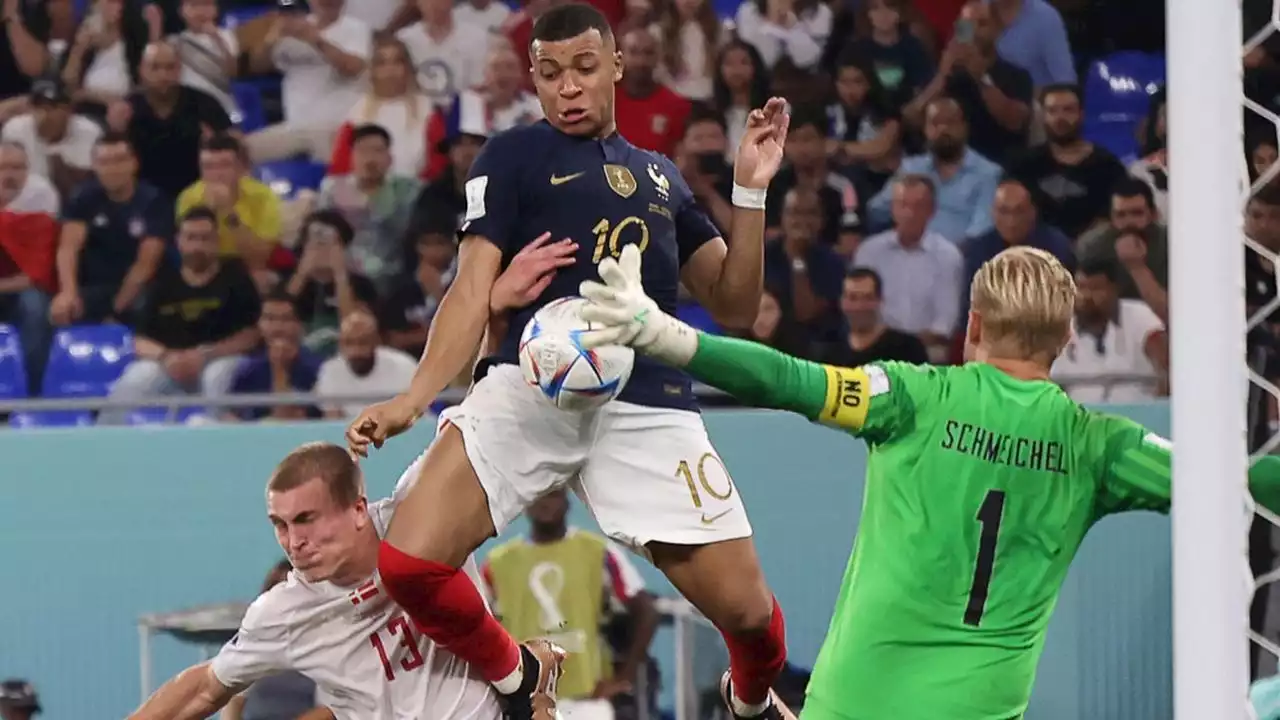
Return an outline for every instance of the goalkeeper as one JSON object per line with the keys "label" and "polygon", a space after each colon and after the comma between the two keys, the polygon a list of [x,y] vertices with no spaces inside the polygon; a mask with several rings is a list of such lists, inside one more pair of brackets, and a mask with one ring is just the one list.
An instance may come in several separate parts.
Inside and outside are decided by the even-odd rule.
{"label": "goalkeeper", "polygon": [[[583,338],[587,345],[622,343],[677,367],[749,404],[792,411],[865,439],[870,450],[859,534],[809,686],[801,720],[1011,720],[1025,713],[1050,616],[1073,557],[1088,529],[1105,515],[1128,510],[1169,510],[1171,444],[1128,419],[1083,409],[1048,379],[1050,366],[1069,339],[1076,291],[1071,275],[1048,253],[1023,247],[1010,248],[983,265],[972,282],[965,366],[933,367],[887,362],[852,368],[827,366],[794,358],[757,344],[699,333],[660,311],[641,289],[639,253],[627,246],[618,262],[600,263],[602,283],[584,283],[580,292],[592,302],[583,315],[605,326]],[[1250,470],[1250,486],[1258,503],[1280,511],[1280,459],[1266,456]]]}

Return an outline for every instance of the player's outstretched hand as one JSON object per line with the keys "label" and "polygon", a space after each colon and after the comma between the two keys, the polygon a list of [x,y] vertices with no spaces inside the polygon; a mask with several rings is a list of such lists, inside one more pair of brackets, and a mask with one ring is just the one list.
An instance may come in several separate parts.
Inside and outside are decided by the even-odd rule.
{"label": "player's outstretched hand", "polygon": [[653,299],[645,293],[641,279],[641,254],[637,245],[626,245],[617,262],[608,257],[598,265],[602,283],[587,281],[580,285],[580,294],[590,302],[582,311],[583,318],[603,327],[587,331],[582,337],[583,345],[588,348],[606,345],[628,345],[649,356],[677,366],[686,364],[696,349],[696,331],[662,311]]}
{"label": "player's outstretched hand", "polygon": [[573,240],[567,238],[554,242],[550,241],[551,233],[545,232],[515,255],[507,268],[496,280],[491,290],[490,311],[496,314],[526,306],[536,300],[546,289],[554,277],[557,270],[575,263],[578,246]]}
{"label": "player's outstretched hand", "polygon": [[352,454],[367,458],[369,445],[379,449],[386,440],[410,429],[422,412],[406,395],[399,395],[392,399],[366,407],[351,423],[345,432],[349,450]]}
{"label": "player's outstretched hand", "polygon": [[739,146],[734,167],[734,182],[740,186],[755,189],[766,189],[782,164],[784,147],[789,127],[790,117],[785,99],[774,97],[768,100],[763,108],[753,110],[748,116],[747,125]]}

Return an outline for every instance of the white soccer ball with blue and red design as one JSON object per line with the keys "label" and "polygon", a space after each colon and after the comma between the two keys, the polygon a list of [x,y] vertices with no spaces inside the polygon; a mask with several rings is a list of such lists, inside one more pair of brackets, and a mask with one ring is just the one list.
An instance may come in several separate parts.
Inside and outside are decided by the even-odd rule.
{"label": "white soccer ball with blue and red design", "polygon": [[616,397],[625,387],[634,366],[634,350],[624,346],[607,346],[590,349],[583,348],[580,341],[582,333],[592,329],[591,323],[582,318],[581,311],[588,302],[582,297],[568,297],[552,301],[537,311],[525,327],[519,345],[520,366],[526,381],[558,408],[573,411],[583,411],[597,408]]}

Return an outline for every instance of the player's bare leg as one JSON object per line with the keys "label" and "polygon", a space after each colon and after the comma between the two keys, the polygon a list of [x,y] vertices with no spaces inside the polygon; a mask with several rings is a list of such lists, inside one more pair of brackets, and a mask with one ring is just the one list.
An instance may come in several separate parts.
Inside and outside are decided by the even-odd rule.
{"label": "player's bare leg", "polygon": [[770,703],[772,685],[784,667],[786,656],[784,619],[781,610],[767,584],[751,537],[698,546],[678,545],[654,542],[646,545],[654,563],[685,598],[702,612],[721,632],[730,656],[730,668],[724,694],[732,712],[738,717],[779,718],[778,712]]}
{"label": "player's bare leg", "polygon": [[483,599],[472,580],[458,568],[487,539],[495,534],[485,493],[467,457],[460,430],[447,424],[426,454],[416,483],[398,506],[380,550],[378,567],[385,589],[428,637],[477,669],[506,698],[511,717],[550,720],[555,716],[554,691],[564,653],[547,641],[532,642],[522,648],[488,611]]}

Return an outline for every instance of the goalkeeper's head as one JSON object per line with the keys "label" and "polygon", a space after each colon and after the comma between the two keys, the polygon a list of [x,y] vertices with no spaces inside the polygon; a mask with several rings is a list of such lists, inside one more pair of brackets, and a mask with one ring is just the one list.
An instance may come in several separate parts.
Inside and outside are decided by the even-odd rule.
{"label": "goalkeeper's head", "polygon": [[1075,282],[1070,272],[1049,252],[1024,246],[1015,246],[1003,251],[982,265],[972,281],[970,291],[971,305],[965,339],[965,360],[1030,363],[1046,372],[1070,340],[1076,293]]}

